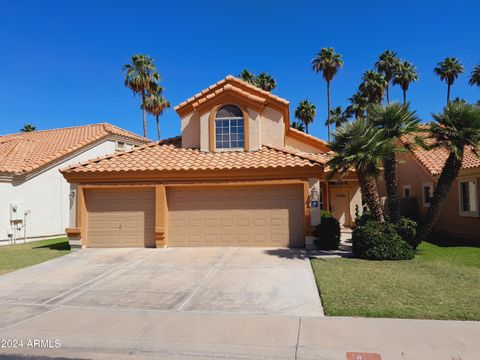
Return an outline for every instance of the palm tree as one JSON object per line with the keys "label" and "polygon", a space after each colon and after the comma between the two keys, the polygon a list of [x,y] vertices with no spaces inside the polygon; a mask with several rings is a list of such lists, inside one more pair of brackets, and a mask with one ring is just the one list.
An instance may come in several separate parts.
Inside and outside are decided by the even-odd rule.
{"label": "palm tree", "polygon": [[276,82],[274,78],[270,75],[264,72],[263,72],[256,76],[254,80],[254,85],[258,87],[263,90],[270,92],[274,89],[276,88]]}
{"label": "palm tree", "polygon": [[[336,128],[341,126],[345,123],[348,122],[349,117],[350,117],[348,112],[346,111],[342,111],[341,105],[337,107],[333,108],[330,113],[331,121],[335,126]],[[325,127],[327,124],[328,119],[325,123]]]}
{"label": "palm tree", "polygon": [[240,73],[238,77],[242,80],[250,84],[254,85],[255,75],[247,69],[243,69],[241,73]]}
{"label": "palm tree", "polygon": [[158,87],[157,91],[148,94],[143,105],[145,110],[156,118],[157,131],[158,139],[161,140],[160,133],[160,127],[159,118],[163,113],[165,109],[170,107],[170,103],[164,98],[162,94],[163,90],[161,87]]}
{"label": "palm tree", "polygon": [[305,132],[305,126],[303,122],[299,121],[293,121],[290,126],[295,129],[300,131]]}
{"label": "palm tree", "polygon": [[146,55],[140,54],[138,55],[133,55],[131,59],[131,64],[127,64],[123,66],[123,70],[125,77],[124,82],[125,86],[132,90],[133,94],[141,94],[141,107],[143,110],[143,132],[145,138],[147,136],[146,123],[146,110],[144,106],[147,94],[151,89],[152,84],[154,84],[160,81],[160,76],[156,68],[153,63],[153,59]]}
{"label": "palm tree", "polygon": [[447,105],[450,101],[450,93],[451,87],[454,83],[458,76],[460,74],[464,72],[464,68],[457,58],[447,57],[443,61],[438,63],[434,70],[435,73],[439,76],[441,80],[447,82]]}
{"label": "palm tree", "polygon": [[413,135],[413,140],[412,145],[407,145],[409,149],[414,145],[421,144],[418,134],[420,132],[419,125],[420,121],[415,112],[409,110],[408,104],[401,104],[395,102],[387,106],[375,105],[370,108],[368,117],[368,121],[383,132],[385,138],[391,142],[391,151],[383,160],[384,175],[387,193],[386,203],[389,215],[392,221],[396,223],[400,218],[400,214],[398,188],[398,165],[396,152],[406,149],[397,145],[403,137]]}
{"label": "palm tree", "polygon": [[390,103],[389,90],[389,82],[393,79],[394,75],[397,70],[401,60],[397,57],[397,53],[393,51],[386,50],[379,56],[379,60],[374,64],[378,72],[382,74],[387,83],[386,86],[386,91],[387,103]]}
{"label": "palm tree", "polygon": [[369,104],[381,104],[385,90],[388,84],[383,75],[373,70],[367,70],[362,77],[362,82],[359,88],[361,94],[368,99]]}
{"label": "palm tree", "polygon": [[368,106],[368,99],[360,93],[355,93],[352,97],[348,99],[351,105],[350,105],[346,108],[346,112],[355,116],[355,119],[357,119],[365,116],[365,113]]}
{"label": "palm tree", "polygon": [[336,53],[333,48],[322,48],[315,58],[311,62],[313,70],[318,73],[322,71],[323,77],[327,83],[327,117],[328,137],[328,141],[330,141],[330,102],[331,104],[330,95],[330,84],[334,77],[338,71],[343,65],[343,61],[341,55]]}
{"label": "palm tree", "polygon": [[469,85],[474,86],[474,85],[479,86],[480,86],[480,64],[476,66],[475,66],[471,73],[471,77],[469,81]]}
{"label": "palm tree", "polygon": [[393,85],[399,85],[403,92],[403,101],[405,105],[407,103],[406,96],[410,83],[418,80],[418,76],[414,65],[407,61],[402,61],[399,65],[395,73],[394,72],[394,77],[392,81]]}
{"label": "palm tree", "polygon": [[295,117],[301,121],[305,126],[306,133],[308,133],[308,128],[309,124],[313,122],[316,115],[316,106],[312,103],[305,99],[305,100],[301,101],[295,111]]}
{"label": "palm tree", "polygon": [[33,125],[29,124],[25,124],[23,128],[20,129],[20,132],[32,132],[36,130],[36,127]]}
{"label": "palm tree", "polygon": [[466,147],[470,147],[472,151],[476,156],[480,156],[478,149],[480,149],[480,107],[477,105],[468,104],[460,102],[452,102],[444,108],[442,113],[432,115],[437,122],[430,125],[430,138],[434,140],[432,147],[435,148],[444,149],[449,154],[444,165],[433,194],[426,216],[417,233],[417,244],[426,239],[430,232],[441,210],[443,204],[450,191],[455,180],[458,176],[461,169],[465,150]]}
{"label": "palm tree", "polygon": [[237,76],[242,80],[263,90],[270,92],[277,87],[275,79],[272,76],[265,72],[260,73],[258,76],[254,75],[253,73],[246,69],[245,69]]}
{"label": "palm tree", "polygon": [[382,208],[376,184],[376,180],[381,176],[381,171],[379,166],[382,159],[390,152],[391,142],[385,138],[380,130],[372,126],[368,120],[364,118],[359,118],[341,127],[337,128],[333,134],[333,140],[329,145],[334,154],[327,164],[330,170],[328,177],[331,179],[338,174],[342,175],[354,170],[359,180],[361,191],[368,207],[374,217],[379,221],[383,221],[383,217]]}

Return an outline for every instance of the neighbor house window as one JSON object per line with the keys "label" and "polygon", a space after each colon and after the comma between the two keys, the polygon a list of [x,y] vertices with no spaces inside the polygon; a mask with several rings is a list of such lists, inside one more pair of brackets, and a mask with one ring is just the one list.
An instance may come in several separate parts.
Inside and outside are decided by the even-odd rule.
{"label": "neighbor house window", "polygon": [[423,206],[425,207],[429,207],[433,196],[433,184],[431,183],[424,183],[422,184],[422,188]]}
{"label": "neighbor house window", "polygon": [[473,179],[469,180],[459,180],[459,196],[460,216],[473,216],[477,217],[479,214],[478,208],[477,185],[476,180]]}
{"label": "neighbor house window", "polygon": [[411,185],[406,185],[404,186],[403,187],[403,197],[406,198],[410,198],[411,196]]}
{"label": "neighbor house window", "polygon": [[216,149],[244,149],[244,120],[242,111],[237,106],[231,105],[226,105],[221,108],[218,111],[215,118],[215,131]]}

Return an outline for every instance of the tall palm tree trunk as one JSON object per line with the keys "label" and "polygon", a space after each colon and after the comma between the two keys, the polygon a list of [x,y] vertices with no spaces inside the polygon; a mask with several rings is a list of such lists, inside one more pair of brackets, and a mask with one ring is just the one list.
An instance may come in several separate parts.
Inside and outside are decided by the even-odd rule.
{"label": "tall palm tree trunk", "polygon": [[447,87],[447,106],[450,102],[450,94],[451,86],[448,82]]}
{"label": "tall palm tree trunk", "polygon": [[143,118],[143,132],[145,139],[147,136],[147,132],[146,125],[147,127],[146,118],[145,99],[145,91],[142,91],[142,100]]}
{"label": "tall palm tree trunk", "polygon": [[386,88],[386,92],[387,104],[390,104],[389,91],[389,84],[387,84]]}
{"label": "tall palm tree trunk", "polygon": [[370,211],[375,218],[379,221],[383,221],[383,214],[379,196],[375,180],[371,177],[368,176],[362,172],[357,171],[357,175],[359,179],[360,187],[363,197],[365,200]]}
{"label": "tall palm tree trunk", "polygon": [[305,126],[306,133],[308,134],[308,123],[304,122]]}
{"label": "tall palm tree trunk", "polygon": [[455,180],[460,172],[463,158],[463,151],[459,159],[451,153],[447,159],[439,179],[428,209],[428,212],[417,233],[416,245],[420,244],[421,241],[425,240],[430,233],[435,222],[439,215],[445,200],[449,193]]}
{"label": "tall palm tree trunk", "polygon": [[407,102],[406,93],[407,92],[406,89],[402,89],[403,91],[403,100],[405,106]]}
{"label": "tall palm tree trunk", "polygon": [[[331,139],[330,130],[330,81],[327,81],[327,112],[328,110],[327,117],[328,137],[328,141],[329,143]],[[307,132],[308,134],[308,131]]]}
{"label": "tall palm tree trunk", "polygon": [[156,115],[156,120],[157,130],[158,140],[162,139],[160,137],[160,128],[159,119],[159,115]]}
{"label": "tall palm tree trunk", "polygon": [[396,155],[392,154],[391,156],[383,161],[387,196],[386,202],[389,215],[392,222],[397,223],[400,218],[399,198],[398,189],[398,164]]}

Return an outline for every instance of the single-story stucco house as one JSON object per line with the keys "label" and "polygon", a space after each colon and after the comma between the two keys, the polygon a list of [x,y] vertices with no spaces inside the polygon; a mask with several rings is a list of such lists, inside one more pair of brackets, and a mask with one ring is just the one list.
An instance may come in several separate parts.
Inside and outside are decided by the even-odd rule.
{"label": "single-story stucco house", "polygon": [[[480,241],[480,220],[479,203],[480,181],[480,158],[474,155],[471,148],[467,147],[465,153],[460,174],[453,186],[434,225],[435,232],[463,239]],[[432,149],[428,150],[418,147],[398,155],[399,161],[399,186],[400,202],[402,213],[413,218],[421,218],[426,215],[434,190],[448,155],[446,149]],[[383,181],[379,187],[380,196],[385,200],[386,190]],[[408,138],[403,140],[409,142]]]}
{"label": "single-story stucco house", "polygon": [[29,240],[65,236],[65,229],[69,224],[70,208],[73,200],[70,186],[59,172],[60,168],[96,157],[145,144],[148,140],[125,130],[106,123],[92,125],[37,131],[0,136],[0,243],[6,244],[25,239]]}
{"label": "single-story stucco house", "polygon": [[228,76],[175,107],[181,121],[181,136],[136,148],[129,151],[105,156],[62,169],[63,175],[76,191],[71,224],[67,231],[72,246],[103,247],[226,246],[282,246],[303,247],[320,219],[320,209],[331,209],[345,227],[353,222],[356,207],[361,208],[361,196],[357,179],[352,173],[337,182],[326,182],[325,164],[330,150],[324,141],[290,127],[289,102],[232,76]]}

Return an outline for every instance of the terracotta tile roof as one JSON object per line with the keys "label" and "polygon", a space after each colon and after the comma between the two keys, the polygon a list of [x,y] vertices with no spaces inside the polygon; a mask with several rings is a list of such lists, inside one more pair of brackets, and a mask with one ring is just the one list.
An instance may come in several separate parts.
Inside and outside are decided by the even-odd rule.
{"label": "terracotta tile roof", "polygon": [[131,140],[137,144],[145,143],[149,140],[130,132],[107,123],[101,123],[90,125],[37,131],[25,133],[20,133],[0,136],[0,173],[17,174],[27,173],[56,160],[83,147],[108,136],[117,136]]}
{"label": "terracotta tile roof", "polygon": [[275,148],[271,146],[264,146],[258,150],[249,152],[239,151],[228,151],[211,153],[193,149],[181,148],[181,137],[150,144],[122,153],[112,154],[65,168],[60,171],[65,173],[139,171],[181,171],[204,170],[243,169],[310,167],[324,165],[319,159],[311,159],[300,154],[296,154],[285,149]]}
{"label": "terracotta tile roof", "polygon": [[191,105],[193,110],[200,104],[214,96],[226,90],[234,90],[247,97],[255,101],[259,101],[263,102],[268,99],[272,100],[287,106],[289,105],[289,101],[272,94],[231,75],[228,75],[223,79],[212,85],[176,106],[174,110],[178,111]]}
{"label": "terracotta tile roof", "polygon": [[[432,177],[440,174],[449,155],[449,153],[446,149],[440,148],[429,150],[424,149],[417,147],[412,150],[412,152],[418,162],[429,172]],[[466,147],[461,169],[467,169],[480,168],[480,158],[474,155],[471,147]],[[423,123],[422,127],[425,131],[424,136],[428,138],[428,125]],[[408,138],[402,138],[403,143],[408,143],[410,139]],[[431,144],[433,140],[427,138],[426,143]]]}

